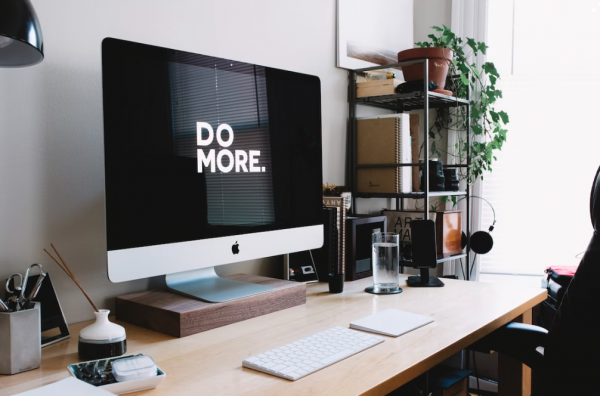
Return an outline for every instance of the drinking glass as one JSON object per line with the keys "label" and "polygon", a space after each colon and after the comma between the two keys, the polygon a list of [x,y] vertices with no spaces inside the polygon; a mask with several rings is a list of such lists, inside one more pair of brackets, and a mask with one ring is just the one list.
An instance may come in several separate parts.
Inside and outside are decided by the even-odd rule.
{"label": "drinking glass", "polygon": [[374,283],[373,292],[378,294],[397,293],[402,290],[399,287],[399,235],[395,233],[382,232],[372,234],[372,253],[373,273]]}

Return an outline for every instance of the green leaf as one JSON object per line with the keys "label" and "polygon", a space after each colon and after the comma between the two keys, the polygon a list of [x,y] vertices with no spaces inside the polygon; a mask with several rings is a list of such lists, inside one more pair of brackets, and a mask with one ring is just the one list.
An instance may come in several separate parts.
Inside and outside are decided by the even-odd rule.
{"label": "green leaf", "polygon": [[487,62],[482,65],[482,69],[487,73],[496,77],[499,77],[499,75],[496,69],[494,64],[491,62]]}
{"label": "green leaf", "polygon": [[466,86],[468,86],[469,85],[469,81],[467,77],[463,74],[461,74],[461,82]]}
{"label": "green leaf", "polygon": [[[474,134],[477,135],[481,135],[483,132],[483,130],[481,126],[482,125],[474,124],[471,128]],[[474,144],[477,143],[476,141]]]}
{"label": "green leaf", "polygon": [[478,50],[482,52],[485,56],[486,52],[486,49],[489,48],[485,43],[481,42],[480,41],[477,45]]}
{"label": "green leaf", "polygon": [[432,26],[431,28],[436,31],[440,32],[444,31],[444,29],[437,26]]}
{"label": "green leaf", "polygon": [[507,113],[503,111],[499,111],[498,114],[502,120],[502,121],[504,124],[508,124],[509,122],[509,118]]}
{"label": "green leaf", "polygon": [[489,78],[492,85],[495,85],[497,80],[498,79],[494,76],[490,75]]}
{"label": "green leaf", "polygon": [[489,111],[490,116],[491,116],[493,121],[496,122],[498,122],[500,118],[499,113],[498,113],[494,111]]}
{"label": "green leaf", "polygon": [[467,45],[473,50],[476,55],[477,52],[477,44],[474,39],[470,38],[467,38]]}
{"label": "green leaf", "polygon": [[431,39],[435,42],[439,39],[433,34],[429,34],[427,37]]}

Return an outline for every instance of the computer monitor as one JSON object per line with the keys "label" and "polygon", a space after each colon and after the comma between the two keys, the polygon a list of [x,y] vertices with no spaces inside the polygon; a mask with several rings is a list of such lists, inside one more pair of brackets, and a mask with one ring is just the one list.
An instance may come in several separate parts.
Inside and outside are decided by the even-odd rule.
{"label": "computer monitor", "polygon": [[168,287],[175,291],[211,302],[226,301],[271,290],[268,286],[235,281],[218,277],[214,270],[215,266],[317,248],[323,245],[322,204],[322,171],[320,79],[314,76],[220,58],[114,39],[106,37],[102,44],[106,221],[108,276],[115,283],[165,274]]}

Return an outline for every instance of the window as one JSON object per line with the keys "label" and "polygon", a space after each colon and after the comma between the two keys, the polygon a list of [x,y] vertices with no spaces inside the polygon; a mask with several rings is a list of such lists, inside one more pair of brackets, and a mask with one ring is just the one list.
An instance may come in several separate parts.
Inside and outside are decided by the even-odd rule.
{"label": "window", "polygon": [[[488,39],[488,60],[495,62],[502,77],[499,84],[504,96],[498,106],[510,115],[507,140],[491,173],[484,176],[483,194],[494,206],[498,220],[494,232],[494,250],[481,257],[481,273],[541,274],[548,265],[577,265],[575,256],[585,250],[592,234],[589,210],[589,195],[596,171],[600,163],[600,55],[596,41],[600,31],[600,7],[597,1],[582,0],[574,2],[531,0],[514,0],[514,7],[508,7],[509,2],[490,1]],[[483,205],[482,228],[486,229],[493,221],[491,209]]]}

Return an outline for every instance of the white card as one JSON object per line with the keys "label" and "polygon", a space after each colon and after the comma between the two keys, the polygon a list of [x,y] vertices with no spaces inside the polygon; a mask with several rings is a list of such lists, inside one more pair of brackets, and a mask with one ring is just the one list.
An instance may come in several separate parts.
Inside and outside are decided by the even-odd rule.
{"label": "white card", "polygon": [[21,393],[14,396],[80,396],[84,395],[89,396],[114,396],[114,394],[92,385],[88,384],[73,377],[70,377],[63,380],[45,386]]}
{"label": "white card", "polygon": [[386,309],[374,315],[369,316],[350,322],[350,328],[366,331],[389,336],[397,337],[435,321],[431,317],[415,314],[394,309]]}

